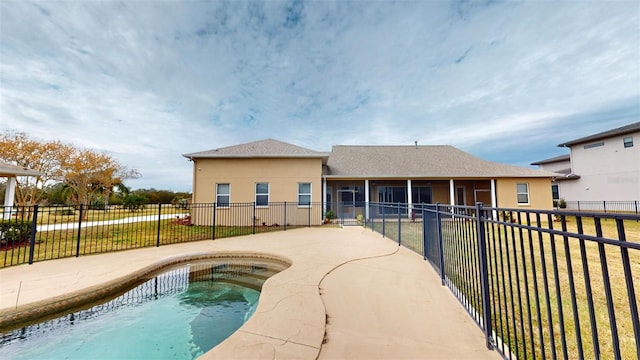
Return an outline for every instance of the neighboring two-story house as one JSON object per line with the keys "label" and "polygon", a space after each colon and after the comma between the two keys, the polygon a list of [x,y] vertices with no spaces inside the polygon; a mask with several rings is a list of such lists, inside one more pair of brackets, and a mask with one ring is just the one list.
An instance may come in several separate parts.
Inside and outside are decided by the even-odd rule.
{"label": "neighboring two-story house", "polygon": [[301,209],[311,206],[323,206],[323,211],[332,210],[338,217],[351,218],[361,215],[367,218],[378,214],[370,214],[369,203],[380,202],[411,204],[424,203],[438,203],[456,205],[471,205],[481,201],[488,206],[517,208],[552,209],[551,178],[558,175],[551,172],[485,161],[451,146],[334,146],[331,152],[319,152],[271,139],[249,143],[182,155],[193,161],[193,203],[217,203],[216,208],[223,211],[231,203],[254,203],[260,207],[268,207],[271,202],[296,202]]}
{"label": "neighboring two-story house", "polygon": [[569,149],[570,154],[535,162],[531,165],[537,165],[543,170],[551,171],[564,174],[555,178],[552,186],[554,199],[562,198],[569,202],[580,201],[631,201],[640,199],[640,133],[640,122],[632,124],[576,139],[557,145]]}

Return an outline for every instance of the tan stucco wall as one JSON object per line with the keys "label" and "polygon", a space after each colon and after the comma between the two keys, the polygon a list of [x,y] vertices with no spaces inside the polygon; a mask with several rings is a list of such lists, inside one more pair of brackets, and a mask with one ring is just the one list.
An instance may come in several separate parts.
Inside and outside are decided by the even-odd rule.
{"label": "tan stucco wall", "polygon": [[[553,205],[551,187],[551,179],[547,178],[500,178],[496,180],[497,206],[505,208],[522,208],[546,210],[553,209]],[[529,205],[519,205],[517,202],[517,183],[527,183],[529,186]]]}
{"label": "tan stucco wall", "polygon": [[[216,200],[216,184],[225,183],[230,184],[230,203],[253,203],[255,199],[255,183],[269,183],[269,202],[288,202],[286,223],[292,224],[300,222],[307,223],[309,216],[309,209],[305,207],[297,208],[298,183],[311,183],[312,197],[312,203],[322,203],[322,184],[321,179],[322,159],[284,159],[271,158],[267,159],[199,159],[194,162],[193,204],[213,204]],[[216,209],[216,223],[221,224],[251,225],[253,207],[249,208]],[[257,226],[264,222],[268,225],[279,224],[285,224],[283,206],[281,210],[256,208],[256,221]],[[194,223],[201,225],[210,225],[212,217],[212,206],[200,209],[195,205],[193,211]],[[314,225],[321,222],[320,210],[314,209],[312,219]]]}
{"label": "tan stucco wall", "polygon": [[321,183],[322,159],[199,159],[194,162],[194,184],[193,203],[212,203],[216,201],[216,183],[230,183],[230,202],[234,203],[249,202],[255,202],[255,184],[259,182],[269,183],[269,202],[296,202],[298,193],[298,182],[308,182],[312,184],[312,202],[322,202]]}

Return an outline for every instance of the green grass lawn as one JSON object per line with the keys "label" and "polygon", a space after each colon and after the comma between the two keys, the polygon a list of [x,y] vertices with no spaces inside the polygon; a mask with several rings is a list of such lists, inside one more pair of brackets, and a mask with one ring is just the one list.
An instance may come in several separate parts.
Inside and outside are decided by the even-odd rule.
{"label": "green grass lawn", "polygon": [[[213,227],[209,226],[181,225],[172,220],[168,220],[122,224],[114,225],[94,226],[82,228],[79,239],[77,229],[69,230],[41,231],[36,234],[36,244],[34,248],[34,261],[40,261],[75,256],[78,251],[82,255],[93,254],[156,246],[158,244],[163,245],[211,239],[213,238]],[[250,234],[284,230],[283,226],[276,227],[271,226],[242,227],[238,226],[215,226],[215,238],[221,238],[246,235]],[[0,251],[0,268],[27,262],[29,255],[30,247],[27,245]],[[287,229],[293,229],[297,226],[287,226]]]}

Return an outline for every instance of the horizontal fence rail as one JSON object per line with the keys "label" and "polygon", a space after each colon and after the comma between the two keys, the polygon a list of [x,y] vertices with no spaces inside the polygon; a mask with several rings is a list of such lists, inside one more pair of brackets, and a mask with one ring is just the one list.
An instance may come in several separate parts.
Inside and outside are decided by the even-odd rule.
{"label": "horizontal fence rail", "polygon": [[323,203],[299,204],[295,202],[275,202],[260,207],[253,203],[205,204],[192,204],[188,206],[167,204],[151,205],[136,209],[127,209],[120,207],[110,207],[106,209],[96,209],[86,205],[72,206],[47,206],[3,207],[0,219],[0,267],[4,267],[46,260],[163,245],[284,230],[301,227],[319,226],[324,223]]}
{"label": "horizontal fence rail", "polygon": [[451,290],[485,334],[487,347],[495,349],[506,359],[640,359],[640,322],[638,312],[640,284],[640,216],[633,214],[589,213],[582,211],[543,211],[484,207],[481,203],[475,206],[369,203],[365,226],[422,255],[440,275],[442,283]]}
{"label": "horizontal fence rail", "polygon": [[566,207],[562,209],[592,212],[621,213],[640,214],[640,199],[635,201],[566,201],[565,203]]}

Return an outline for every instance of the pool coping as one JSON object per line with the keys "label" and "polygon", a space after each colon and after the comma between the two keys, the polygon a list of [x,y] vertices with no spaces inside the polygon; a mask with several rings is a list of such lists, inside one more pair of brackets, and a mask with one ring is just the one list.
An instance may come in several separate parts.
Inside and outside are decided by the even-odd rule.
{"label": "pool coping", "polygon": [[274,260],[288,264],[287,268],[291,266],[291,260],[285,257],[259,252],[254,253],[248,252],[241,253],[235,252],[217,252],[215,253],[204,253],[167,258],[115,279],[65,294],[21,305],[13,309],[9,308],[0,309],[0,332],[6,332],[66,314],[88,308],[112,299],[133,288],[145,281],[175,266],[205,260],[228,259],[240,259],[249,261],[263,259]]}

